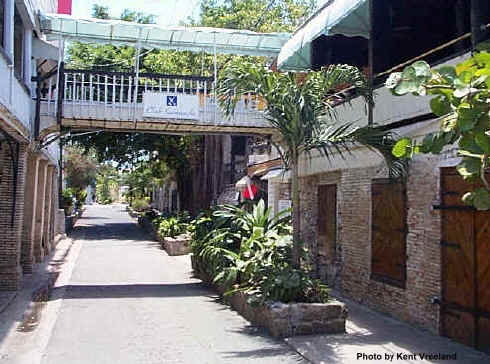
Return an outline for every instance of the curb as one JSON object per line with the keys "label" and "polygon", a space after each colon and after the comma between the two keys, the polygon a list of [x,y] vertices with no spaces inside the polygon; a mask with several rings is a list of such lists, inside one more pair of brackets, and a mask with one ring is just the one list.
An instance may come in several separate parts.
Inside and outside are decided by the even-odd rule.
{"label": "curb", "polygon": [[[58,252],[57,253],[56,247],[47,260],[41,264],[47,264],[47,272],[41,273],[37,270],[31,274],[41,274],[46,275],[41,280],[38,285],[31,289],[32,293],[32,298],[30,306],[35,302],[45,301],[49,297],[59,275],[59,270],[53,267],[52,262]],[[7,310],[17,297],[22,290],[22,287],[19,290],[11,292],[7,292],[5,301],[0,299],[0,314]],[[69,254],[74,242],[74,241],[65,234],[55,237],[55,246],[57,246],[61,243],[66,240],[70,241],[68,246],[63,250],[59,250],[63,260]]]}
{"label": "curb", "polygon": [[[2,292],[2,295],[0,295],[0,314],[4,312],[12,303],[17,297],[22,288],[18,289],[20,290],[9,292]],[[48,279],[42,282],[38,287],[33,289],[33,301],[37,300],[35,297],[38,291],[42,290],[46,285],[47,280],[48,285],[54,285],[54,281],[51,283],[52,277],[51,278],[52,273],[50,268],[48,274]],[[71,239],[65,234],[58,234],[54,239],[54,243],[55,247],[65,239]],[[56,247],[47,261],[42,264],[49,264],[54,257],[56,253]],[[66,256],[69,252],[73,244],[73,240],[70,245],[66,250],[62,256]],[[39,274],[39,272],[35,272],[32,274]]]}
{"label": "curb", "polygon": [[17,296],[18,292],[19,291],[16,291],[12,292],[8,292],[4,295],[7,297],[4,297],[0,298],[0,314],[2,313],[8,308],[12,301],[14,301]]}

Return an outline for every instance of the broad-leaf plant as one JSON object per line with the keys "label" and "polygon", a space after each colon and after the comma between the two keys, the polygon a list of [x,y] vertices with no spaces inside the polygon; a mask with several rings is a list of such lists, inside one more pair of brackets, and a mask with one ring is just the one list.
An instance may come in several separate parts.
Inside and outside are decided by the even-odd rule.
{"label": "broad-leaf plant", "polygon": [[409,158],[418,153],[440,154],[446,146],[457,145],[459,155],[463,158],[457,166],[457,171],[467,181],[475,186],[463,196],[463,201],[479,210],[490,210],[490,182],[488,176],[490,149],[490,53],[483,51],[474,54],[472,57],[455,67],[445,66],[433,69],[425,61],[419,61],[405,68],[402,72],[392,73],[386,82],[386,87],[390,88],[394,95],[405,95],[411,93],[417,96],[433,95],[430,104],[432,112],[441,118],[440,128],[438,132],[428,134],[421,142],[410,138],[403,138],[398,141],[393,150],[394,156],[402,158]]}

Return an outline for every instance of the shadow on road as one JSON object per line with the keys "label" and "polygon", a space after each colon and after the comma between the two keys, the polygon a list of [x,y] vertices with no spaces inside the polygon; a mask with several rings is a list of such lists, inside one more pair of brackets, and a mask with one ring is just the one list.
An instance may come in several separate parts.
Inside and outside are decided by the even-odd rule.
{"label": "shadow on road", "polygon": [[131,222],[127,222],[105,223],[101,224],[87,223],[84,219],[78,222],[71,235],[75,239],[82,239],[86,241],[99,241],[107,239],[118,240],[123,240],[144,241],[153,240],[135,223]]}
{"label": "shadow on road", "polygon": [[[284,355],[285,350],[284,347],[278,347],[274,348],[268,348],[253,350],[244,351],[228,352],[223,353],[225,357],[230,358],[237,358],[258,359],[264,359]],[[298,363],[306,363],[306,361],[298,354],[293,354]],[[278,345],[278,342],[274,342],[275,345]]]}
{"label": "shadow on road", "polygon": [[[66,286],[66,292],[63,299],[83,299],[106,298],[141,298],[150,297],[154,298],[181,297],[205,296],[215,298],[215,294],[202,283],[186,283],[184,284],[136,284],[114,285],[72,285]],[[61,287],[55,289],[61,289]]]}
{"label": "shadow on road", "polygon": [[95,216],[83,216],[82,219],[85,220],[106,220],[110,219],[109,217]]}

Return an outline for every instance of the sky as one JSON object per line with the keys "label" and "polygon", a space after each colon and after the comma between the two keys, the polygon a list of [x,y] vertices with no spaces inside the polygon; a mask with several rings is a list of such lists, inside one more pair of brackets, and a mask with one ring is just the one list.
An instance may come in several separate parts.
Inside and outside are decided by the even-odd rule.
{"label": "sky", "polygon": [[199,8],[200,0],[112,0],[73,0],[72,15],[79,17],[90,17],[92,12],[93,5],[96,4],[109,7],[109,14],[114,17],[119,17],[124,9],[134,10],[148,14],[157,15],[156,23],[164,26],[175,25],[179,25],[180,21],[185,20],[189,17],[197,18],[199,14]]}

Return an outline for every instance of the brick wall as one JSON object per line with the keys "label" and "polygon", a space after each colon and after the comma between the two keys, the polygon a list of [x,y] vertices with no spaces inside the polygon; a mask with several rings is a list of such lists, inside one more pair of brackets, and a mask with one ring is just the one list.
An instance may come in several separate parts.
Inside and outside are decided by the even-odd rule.
{"label": "brick wall", "polygon": [[[310,250],[310,254],[315,264],[316,272],[325,279],[330,274],[329,279],[344,295],[375,309],[392,315],[400,319],[425,328],[437,334],[439,327],[438,306],[430,303],[431,297],[440,296],[440,217],[438,212],[431,209],[432,204],[439,200],[439,170],[436,166],[439,159],[430,157],[419,157],[411,163],[407,187],[407,222],[408,228],[407,243],[407,281],[404,289],[370,279],[371,243],[371,179],[387,177],[385,167],[349,169],[301,178],[302,237]],[[325,262],[317,259],[316,232],[318,219],[317,190],[318,185],[337,183],[337,253],[335,267],[326,267]]]}
{"label": "brick wall", "polygon": [[29,153],[28,158],[28,162],[26,172],[26,178],[24,191],[24,197],[25,201],[24,208],[24,222],[21,247],[22,253],[21,263],[24,273],[32,273],[34,261],[34,251],[33,247],[36,205],[37,199],[38,170],[39,158],[33,153]]}
{"label": "brick wall", "polygon": [[35,261],[38,263],[42,262],[45,256],[46,249],[45,248],[44,229],[45,209],[46,201],[45,197],[47,176],[47,167],[48,163],[47,160],[40,160],[38,168],[38,176],[36,212],[35,218],[34,247],[34,253]]}
{"label": "brick wall", "polygon": [[53,197],[53,174],[55,167],[50,164],[47,169],[44,198],[45,198],[44,211],[44,221],[42,229],[43,238],[45,254],[47,257],[51,251],[52,247],[52,243],[50,231],[51,229],[51,216]]}
{"label": "brick wall", "polygon": [[51,243],[53,250],[55,247],[55,235],[56,217],[56,213],[58,210],[59,201],[58,196],[58,178],[57,169],[54,167],[52,176],[53,180],[52,187],[52,192],[51,205],[52,203],[51,211],[49,236],[49,240]]}
{"label": "brick wall", "polygon": [[[334,265],[327,264],[326,257],[318,254],[317,240],[316,240],[318,221],[318,185],[337,184],[340,182],[340,172],[332,172],[300,178],[300,194],[301,198],[300,202],[301,214],[301,236],[309,252],[310,259],[313,269],[317,276],[330,283],[335,282],[340,266],[336,258]],[[337,218],[337,226],[339,226],[339,215]],[[337,257],[341,256],[337,253]]]}
{"label": "brick wall", "polygon": [[0,188],[0,290],[15,290],[19,288],[22,275],[22,271],[20,266],[21,252],[21,235],[23,223],[24,193],[24,187],[27,156],[27,144],[20,144],[19,148],[18,163],[17,188],[15,202],[14,219],[12,225],[12,211],[14,200],[14,170],[12,165],[11,152],[7,142],[2,142],[0,149],[0,163],[1,167]]}

